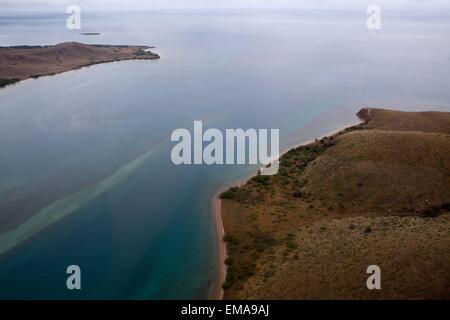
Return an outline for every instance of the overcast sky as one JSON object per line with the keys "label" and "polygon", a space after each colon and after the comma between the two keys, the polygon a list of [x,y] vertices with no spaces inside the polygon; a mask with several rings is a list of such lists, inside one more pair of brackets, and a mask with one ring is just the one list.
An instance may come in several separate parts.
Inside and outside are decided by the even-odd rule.
{"label": "overcast sky", "polygon": [[345,9],[360,8],[374,3],[386,8],[407,9],[435,9],[450,8],[450,0],[0,0],[0,8],[16,9],[23,9],[36,7],[53,8],[64,7],[70,4],[77,4],[83,7],[90,8],[116,8],[125,7],[133,9],[142,8],[227,8],[310,8],[327,9],[340,8]]}

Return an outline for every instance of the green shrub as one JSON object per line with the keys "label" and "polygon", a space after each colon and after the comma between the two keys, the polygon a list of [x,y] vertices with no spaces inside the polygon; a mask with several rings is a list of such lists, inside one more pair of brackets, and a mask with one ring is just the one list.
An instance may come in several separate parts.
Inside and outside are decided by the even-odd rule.
{"label": "green shrub", "polygon": [[223,199],[233,199],[235,197],[235,193],[230,190],[228,190],[220,194],[220,198]]}
{"label": "green shrub", "polygon": [[437,217],[440,213],[439,208],[437,207],[432,207],[427,209],[421,214],[425,217],[432,218],[433,218]]}
{"label": "green shrub", "polygon": [[225,281],[222,286],[223,289],[228,289],[232,287],[234,279],[233,270],[230,268],[228,268]]}
{"label": "green shrub", "polygon": [[296,247],[298,247],[296,243],[290,240],[289,240],[287,241],[286,242],[286,247],[288,251],[292,251],[296,249],[298,248]]}
{"label": "green shrub", "polygon": [[235,245],[239,244],[239,240],[235,237],[231,235],[227,234],[226,233],[223,237],[223,241],[224,241],[229,244],[231,245]]}
{"label": "green shrub", "polygon": [[231,257],[227,257],[224,262],[227,266],[231,266],[233,263],[233,259]]}
{"label": "green shrub", "polygon": [[270,176],[262,175],[258,175],[254,177],[253,176],[252,180],[260,184],[264,185],[268,185],[270,182]]}
{"label": "green shrub", "polygon": [[19,79],[15,78],[13,79],[0,79],[0,88],[5,86],[19,81]]}
{"label": "green shrub", "polygon": [[301,198],[302,194],[300,191],[296,191],[291,195],[295,198]]}
{"label": "green shrub", "polygon": [[234,193],[228,190],[220,194],[220,198],[223,199],[233,199],[235,195]]}

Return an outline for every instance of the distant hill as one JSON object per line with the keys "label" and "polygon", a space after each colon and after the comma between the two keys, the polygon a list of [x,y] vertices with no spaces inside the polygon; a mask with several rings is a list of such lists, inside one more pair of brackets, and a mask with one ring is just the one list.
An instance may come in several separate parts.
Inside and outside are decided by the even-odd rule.
{"label": "distant hill", "polygon": [[366,128],[369,129],[374,129],[392,131],[412,131],[429,132],[450,134],[450,113],[429,111],[423,112],[409,112],[380,109],[368,109],[366,108],[361,110],[357,113],[360,118],[369,122]]}
{"label": "distant hill", "polygon": [[[279,174],[269,177],[257,176],[241,186],[232,188],[222,195],[222,215],[229,258],[225,261],[229,264],[224,298],[266,299],[449,299],[450,292],[450,112],[403,112],[379,109],[362,109],[358,114],[365,122],[333,136],[291,150],[282,156]],[[381,269],[382,290],[368,290],[366,286],[366,267],[377,264]]]}
{"label": "distant hill", "polygon": [[103,45],[90,45],[74,42],[66,42],[51,46],[26,46],[0,47],[0,87],[22,80],[29,78],[34,78],[47,75],[51,75],[95,64],[124,60],[139,59],[159,59],[158,55],[147,50],[151,47],[145,46]]}

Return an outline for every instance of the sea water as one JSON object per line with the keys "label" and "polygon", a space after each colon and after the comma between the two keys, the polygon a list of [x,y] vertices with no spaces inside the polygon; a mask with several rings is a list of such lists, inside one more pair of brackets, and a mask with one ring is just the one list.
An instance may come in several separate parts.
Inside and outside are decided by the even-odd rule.
{"label": "sea water", "polygon": [[[111,298],[178,299],[207,297],[218,273],[216,228],[210,200],[219,189],[254,172],[256,167],[234,165],[212,166],[202,165],[176,166],[171,161],[170,133],[177,128],[191,128],[194,120],[201,120],[206,127],[223,129],[230,128],[280,129],[282,149],[357,121],[353,115],[362,105],[409,109],[429,109],[450,110],[450,27],[448,17],[422,13],[385,14],[381,30],[371,31],[366,28],[366,12],[242,11],[159,11],[132,13],[104,12],[85,13],[82,17],[83,32],[100,32],[100,36],[83,36],[65,27],[66,14],[63,9],[60,13],[32,12],[0,14],[0,45],[49,44],[70,41],[90,43],[154,45],[161,59],[157,61],[128,61],[94,66],[53,76],[30,80],[0,90],[0,229],[3,234],[41,212],[65,213],[61,219],[44,225],[38,233],[17,240],[12,249],[0,257],[0,298],[57,298],[68,299]],[[80,265],[82,290],[68,290],[66,268],[70,265]]]}

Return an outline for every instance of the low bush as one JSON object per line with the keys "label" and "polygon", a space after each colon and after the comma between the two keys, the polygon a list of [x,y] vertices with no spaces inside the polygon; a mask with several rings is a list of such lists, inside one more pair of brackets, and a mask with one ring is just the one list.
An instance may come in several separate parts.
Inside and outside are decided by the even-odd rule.
{"label": "low bush", "polygon": [[302,196],[301,192],[300,191],[296,191],[291,195],[295,198],[301,198]]}
{"label": "low bush", "polygon": [[422,215],[425,217],[429,218],[433,218],[437,217],[440,213],[439,208],[437,207],[430,207],[422,212]]}
{"label": "low bush", "polygon": [[0,79],[0,87],[4,87],[5,86],[19,81],[19,79],[14,78],[12,79]]}
{"label": "low bush", "polygon": [[231,257],[227,257],[224,262],[227,266],[231,266],[233,263],[233,259]]}
{"label": "low bush", "polygon": [[223,199],[233,199],[235,197],[235,193],[230,190],[228,190],[220,194],[220,198]]}
{"label": "low bush", "polygon": [[239,244],[239,240],[235,237],[231,235],[227,234],[226,233],[223,237],[223,241],[224,241],[229,244],[231,245],[235,245]]}
{"label": "low bush", "polygon": [[270,176],[262,175],[258,175],[254,177],[253,176],[252,180],[260,184],[264,185],[268,185],[270,182]]}

